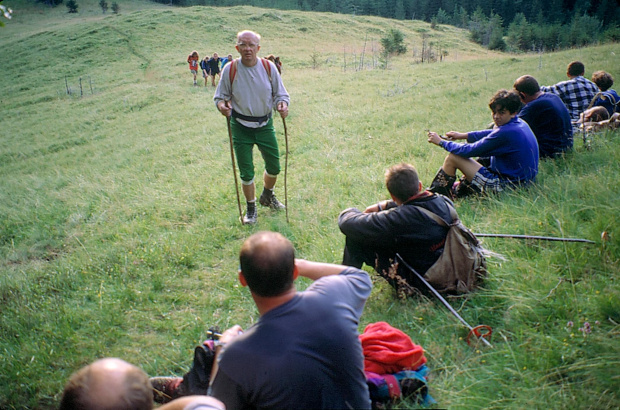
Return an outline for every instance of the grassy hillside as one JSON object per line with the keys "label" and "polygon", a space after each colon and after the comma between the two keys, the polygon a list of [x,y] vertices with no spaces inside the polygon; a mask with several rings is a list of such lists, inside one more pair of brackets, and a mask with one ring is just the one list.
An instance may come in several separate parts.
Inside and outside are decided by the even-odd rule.
{"label": "grassy hillside", "polygon": [[[427,185],[443,161],[445,151],[426,143],[426,131],[479,130],[491,121],[488,100],[498,88],[509,88],[520,74],[532,74],[544,85],[564,80],[567,63],[578,58],[585,63],[588,77],[594,70],[607,70],[620,82],[620,46],[616,44],[537,55],[495,55],[467,41],[467,33],[447,26],[432,31],[429,24],[416,21],[393,21],[371,17],[269,10],[249,7],[177,9],[142,1],[118,1],[122,13],[102,15],[97,0],[80,0],[77,16],[24,1],[6,1],[16,14],[0,33],[0,296],[0,408],[54,408],[70,373],[98,357],[117,356],[142,367],[149,375],[182,374],[189,366],[193,349],[210,326],[251,325],[258,316],[247,290],[236,285],[237,253],[244,238],[258,230],[277,230],[292,240],[301,258],[339,263],[344,242],[336,223],[337,214],[349,205],[362,208],[388,196],[382,182],[385,168],[400,161],[413,162]],[[476,232],[580,237],[597,241],[596,245],[489,239],[484,244],[506,258],[490,260],[490,276],[482,291],[450,302],[472,326],[483,323],[493,327],[493,348],[465,344],[466,331],[437,301],[420,298],[397,300],[390,288],[378,279],[360,326],[383,319],[404,330],[426,350],[431,370],[431,393],[444,408],[617,408],[620,371],[618,339],[620,317],[619,256],[618,132],[592,136],[592,150],[586,150],[577,136],[574,153],[558,161],[542,162],[537,185],[527,190],[457,203],[463,221]],[[283,78],[293,100],[287,123],[290,148],[288,176],[289,225],[283,215],[259,209],[259,223],[252,227],[239,225],[225,119],[213,108],[213,87],[194,87],[185,61],[189,52],[232,54],[236,32],[247,27],[263,34],[261,55],[278,54],[284,61]],[[387,71],[378,67],[379,40],[393,26],[404,32],[409,52],[389,61]],[[423,34],[448,53],[442,63],[418,64]],[[281,123],[275,122],[283,151],[284,137]],[[353,65],[364,54],[363,70]],[[283,178],[276,192],[283,200]],[[590,322],[591,334],[578,330]],[[611,240],[600,241],[604,231]]]}

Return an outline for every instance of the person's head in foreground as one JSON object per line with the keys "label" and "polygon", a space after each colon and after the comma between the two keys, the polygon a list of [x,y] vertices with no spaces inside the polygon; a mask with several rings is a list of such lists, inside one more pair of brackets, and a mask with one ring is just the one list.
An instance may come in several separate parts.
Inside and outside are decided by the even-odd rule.
{"label": "person's head in foreground", "polygon": [[516,91],[510,91],[504,89],[497,91],[490,101],[489,106],[493,113],[493,120],[496,126],[502,126],[509,122],[518,112],[521,106],[521,100]]}
{"label": "person's head in foreground", "polygon": [[240,251],[240,277],[242,284],[247,285],[254,294],[263,297],[272,297],[281,295],[291,289],[296,275],[294,247],[290,241],[282,235],[276,232],[262,231],[252,235],[244,242]]}
{"label": "person's head in foreground", "polygon": [[394,201],[398,203],[403,203],[421,191],[422,187],[417,171],[411,164],[402,163],[390,167],[386,172],[385,176],[386,186]]}
{"label": "person's head in foreground", "polygon": [[95,361],[91,364],[80,369],[71,376],[64,389],[59,410],[149,410],[153,408],[153,397],[152,388],[148,377],[144,371],[129,363],[117,358],[106,358]]}

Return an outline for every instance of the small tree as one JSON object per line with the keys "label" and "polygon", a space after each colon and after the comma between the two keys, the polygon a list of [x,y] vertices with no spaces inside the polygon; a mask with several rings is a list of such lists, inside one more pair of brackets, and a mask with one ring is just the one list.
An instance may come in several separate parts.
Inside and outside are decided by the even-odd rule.
{"label": "small tree", "polygon": [[66,6],[68,9],[68,13],[77,13],[78,7],[79,7],[76,1],[74,0],[69,0],[68,2],[67,0]]}
{"label": "small tree", "polygon": [[120,7],[117,2],[113,2],[111,6],[112,11],[114,14],[118,14],[120,11]]}
{"label": "small tree", "polygon": [[106,13],[108,8],[108,4],[106,0],[100,0],[99,4],[102,10],[103,14],[105,14]]}
{"label": "small tree", "polygon": [[404,44],[404,37],[403,33],[399,30],[395,29],[391,29],[387,36],[381,39],[381,44],[386,54],[403,54],[408,50]]}

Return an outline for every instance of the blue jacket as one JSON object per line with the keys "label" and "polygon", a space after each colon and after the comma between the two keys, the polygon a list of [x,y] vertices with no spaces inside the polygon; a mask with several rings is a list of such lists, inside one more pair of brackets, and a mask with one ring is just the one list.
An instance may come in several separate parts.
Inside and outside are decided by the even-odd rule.
{"label": "blue jacket", "polygon": [[501,178],[513,183],[526,183],[535,179],[538,172],[539,150],[536,138],[527,123],[515,116],[508,123],[493,129],[469,132],[467,140],[470,144],[465,144],[448,141],[442,141],[441,145],[446,151],[466,158],[475,157],[490,157],[490,165],[487,169]]}

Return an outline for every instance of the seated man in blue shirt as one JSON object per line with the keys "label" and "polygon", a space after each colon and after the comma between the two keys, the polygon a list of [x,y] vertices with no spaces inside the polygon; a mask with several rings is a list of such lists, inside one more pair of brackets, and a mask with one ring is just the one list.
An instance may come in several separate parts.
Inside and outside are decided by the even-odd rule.
{"label": "seated man in blue shirt", "polygon": [[536,137],[539,147],[539,157],[544,158],[553,158],[573,147],[573,129],[569,112],[560,98],[556,94],[542,92],[536,79],[528,74],[518,78],[514,83],[514,87],[525,106],[519,112],[518,117],[527,122]]}
{"label": "seated man in blue shirt", "polygon": [[[365,303],[371,292],[372,284],[366,272],[351,267],[296,259],[292,243],[278,232],[258,232],[249,237],[242,246],[239,257],[240,267],[238,278],[242,286],[247,286],[260,315],[259,320],[244,333],[238,324],[225,331],[219,342],[227,345],[220,353],[216,375],[210,380],[211,370],[195,359],[193,369],[183,377],[163,377],[151,378],[155,401],[162,402],[191,394],[207,394],[205,382],[212,383],[212,396],[222,401],[227,409],[371,409],[371,402],[364,372],[364,358],[358,331],[359,322]],[[293,282],[300,275],[314,282],[303,291],[297,291]]]}
{"label": "seated man in blue shirt", "polygon": [[[500,192],[506,188],[519,185],[525,185],[534,180],[538,172],[539,150],[536,138],[527,123],[516,117],[522,102],[515,91],[499,90],[490,101],[489,106],[493,113],[494,128],[466,133],[452,131],[446,132],[447,141],[435,132],[428,132],[428,141],[450,152],[431,184],[429,191],[453,197],[452,188],[456,179],[456,169],[460,170],[466,176],[456,191],[457,197],[468,190],[476,192]],[[490,164],[487,168],[471,157],[489,157]],[[450,140],[467,139],[468,144],[460,144]]]}

